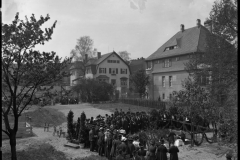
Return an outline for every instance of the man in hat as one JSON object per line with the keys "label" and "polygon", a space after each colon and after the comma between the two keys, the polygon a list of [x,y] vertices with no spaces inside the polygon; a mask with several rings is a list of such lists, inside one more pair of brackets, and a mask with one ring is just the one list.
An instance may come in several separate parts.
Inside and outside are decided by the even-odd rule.
{"label": "man in hat", "polygon": [[167,149],[164,145],[164,140],[162,140],[164,139],[160,140],[160,144],[157,148],[157,150],[156,154],[157,160],[167,160],[167,154],[168,150]]}
{"label": "man in hat", "polygon": [[150,147],[149,145],[148,151],[147,160],[156,160],[156,154],[155,156],[156,150],[155,141],[153,140],[150,141]]}
{"label": "man in hat", "polygon": [[144,150],[144,147],[141,143],[140,145],[140,150],[138,152],[139,157],[140,155],[141,160],[145,160],[145,158],[144,158],[146,155],[146,150]]}
{"label": "man in hat", "polygon": [[133,144],[133,139],[134,138],[130,137],[128,139],[128,146],[130,157],[131,158],[133,158],[133,151],[137,150],[136,149],[134,145]]}
{"label": "man in hat", "polygon": [[125,160],[124,154],[122,150],[117,151],[120,153],[116,156],[116,160]]}
{"label": "man in hat", "polygon": [[91,128],[89,132],[89,136],[90,146],[90,151],[94,152],[93,151],[94,145],[93,147],[94,143],[93,145],[94,135],[93,130],[93,126],[91,126]]}
{"label": "man in hat", "polygon": [[169,150],[170,156],[170,160],[178,160],[178,154],[179,150],[178,147],[174,146],[175,145],[171,143],[170,146]]}
{"label": "man in hat", "polygon": [[121,143],[117,148],[118,151],[121,150],[124,157],[125,158],[128,152],[128,149],[126,143],[127,140],[126,137],[122,137],[121,142]]}
{"label": "man in hat", "polygon": [[175,140],[175,138],[176,134],[171,130],[173,129],[170,129],[170,132],[168,136],[169,142],[169,147],[170,149],[170,144],[174,144]]}
{"label": "man in hat", "polygon": [[103,127],[99,127],[101,128],[98,130],[100,130],[98,134],[98,154],[101,156],[103,156],[104,151],[103,153],[104,143],[104,138]]}

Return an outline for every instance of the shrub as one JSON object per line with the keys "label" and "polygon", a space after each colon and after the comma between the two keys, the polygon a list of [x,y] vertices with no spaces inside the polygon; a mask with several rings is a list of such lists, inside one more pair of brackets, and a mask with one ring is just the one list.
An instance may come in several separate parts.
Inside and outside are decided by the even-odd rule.
{"label": "shrub", "polygon": [[73,139],[74,131],[73,121],[74,113],[70,110],[67,117],[67,125],[68,129],[67,132],[69,136],[69,139],[72,140]]}

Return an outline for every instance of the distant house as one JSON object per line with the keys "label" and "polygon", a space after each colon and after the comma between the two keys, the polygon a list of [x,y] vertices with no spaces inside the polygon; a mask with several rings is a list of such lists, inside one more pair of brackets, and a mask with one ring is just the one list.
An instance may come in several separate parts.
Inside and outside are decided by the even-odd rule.
{"label": "distant house", "polygon": [[84,77],[83,66],[84,65],[82,61],[76,61],[72,63],[70,68],[69,69],[70,75],[71,73],[70,80],[70,86],[73,86],[77,84],[79,79]]}
{"label": "distant house", "polygon": [[[201,22],[198,18],[196,26],[191,28],[185,29],[183,24],[180,27],[180,31],[179,31],[152,54],[146,59],[147,67],[146,71],[152,78],[152,85],[148,88],[148,92],[151,99],[157,100],[160,97],[161,100],[171,99],[173,91],[178,91],[182,89],[182,81],[189,76],[188,72],[185,70],[185,66],[184,64],[188,62],[193,53],[200,53],[200,54],[205,52],[206,38],[210,34],[211,26],[207,23],[202,27]],[[205,83],[209,83],[209,76],[202,79]]]}
{"label": "distant house", "polygon": [[101,56],[101,52],[98,52],[97,58],[93,59],[89,59],[86,65],[86,69],[85,76],[87,78],[94,78],[100,81],[110,83],[115,86],[118,91],[120,91],[121,95],[126,93],[128,88],[129,88],[129,82],[130,68],[128,64],[114,51],[113,52],[102,55]]}

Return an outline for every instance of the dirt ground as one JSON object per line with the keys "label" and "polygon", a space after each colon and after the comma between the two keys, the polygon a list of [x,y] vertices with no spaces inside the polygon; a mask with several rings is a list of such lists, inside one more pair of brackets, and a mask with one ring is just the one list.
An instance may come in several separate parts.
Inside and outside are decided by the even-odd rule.
{"label": "dirt ground", "polygon": [[[97,152],[90,152],[89,149],[74,149],[63,146],[68,142],[65,138],[61,137],[53,136],[53,128],[49,128],[49,132],[44,132],[44,128],[33,128],[33,131],[36,136],[28,138],[21,139],[17,139],[17,150],[26,150],[26,149],[39,146],[42,143],[48,143],[55,147],[56,149],[65,153],[69,159],[79,157],[84,157],[93,154],[97,155]],[[192,148],[187,145],[178,147],[180,151],[179,154],[179,159],[182,160],[224,160],[226,159],[224,155],[225,152],[228,151],[228,148],[221,147],[216,144],[203,143],[201,146]],[[100,114],[100,115],[111,114],[110,110],[105,110],[92,107],[92,105],[84,103],[85,104],[71,105],[61,105],[51,106],[51,108],[55,108],[62,112],[67,116],[68,113],[71,109],[74,113],[74,120],[78,120],[77,119],[84,110],[87,118],[94,117]],[[2,143],[2,153],[10,152],[9,140],[4,140]],[[62,126],[65,131],[67,131],[67,124],[63,122]]]}

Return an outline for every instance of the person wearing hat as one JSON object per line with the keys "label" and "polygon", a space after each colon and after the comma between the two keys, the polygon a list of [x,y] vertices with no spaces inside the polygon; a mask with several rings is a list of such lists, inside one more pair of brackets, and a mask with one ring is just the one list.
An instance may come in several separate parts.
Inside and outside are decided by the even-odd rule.
{"label": "person wearing hat", "polygon": [[174,146],[175,145],[171,143],[170,145],[171,145],[168,152],[170,153],[170,160],[178,160],[178,154],[179,150],[178,147]]}
{"label": "person wearing hat", "polygon": [[146,155],[146,150],[144,150],[144,147],[141,143],[140,145],[140,150],[138,152],[139,157],[140,155],[141,160],[145,160],[145,158],[144,158]]}
{"label": "person wearing hat", "polygon": [[105,144],[105,157],[109,159],[110,160],[111,158],[110,154],[112,146],[112,135],[109,131],[108,129],[108,131],[107,138]]}
{"label": "person wearing hat", "polygon": [[169,143],[169,147],[170,149],[170,144],[174,144],[175,140],[175,138],[176,134],[171,130],[173,129],[170,129],[170,133],[168,135]]}
{"label": "person wearing hat", "polygon": [[93,143],[94,139],[93,126],[91,126],[91,128],[89,132],[89,136],[90,146],[90,151],[93,152],[93,147],[94,149]]}
{"label": "person wearing hat", "polygon": [[125,158],[128,152],[128,148],[126,144],[127,138],[126,137],[122,137],[121,142],[121,143],[117,148],[118,151],[121,150],[124,157]]}
{"label": "person wearing hat", "polygon": [[164,139],[160,140],[160,144],[157,148],[156,153],[156,157],[157,159],[155,160],[167,160],[167,154],[168,150],[167,149],[164,145],[164,140],[162,140]]}
{"label": "person wearing hat", "polygon": [[98,154],[101,156],[103,156],[104,150],[104,138],[103,127],[100,127],[99,131],[100,130],[98,134]]}
{"label": "person wearing hat", "polygon": [[133,144],[133,139],[134,138],[130,137],[128,139],[128,146],[130,157],[131,158],[133,158],[133,151],[137,150],[136,149],[134,145]]}
{"label": "person wearing hat", "polygon": [[152,140],[150,141],[150,145],[148,149],[147,160],[156,160],[156,153],[155,155],[156,149],[155,142],[156,141]]}
{"label": "person wearing hat", "polygon": [[135,134],[133,137],[133,144],[137,150],[138,149],[140,148],[139,143],[140,143],[137,135]]}
{"label": "person wearing hat", "polygon": [[121,138],[123,137],[119,134],[117,134],[117,138],[114,145],[114,153],[113,153],[116,157],[119,153],[118,152],[118,147],[121,143]]}

